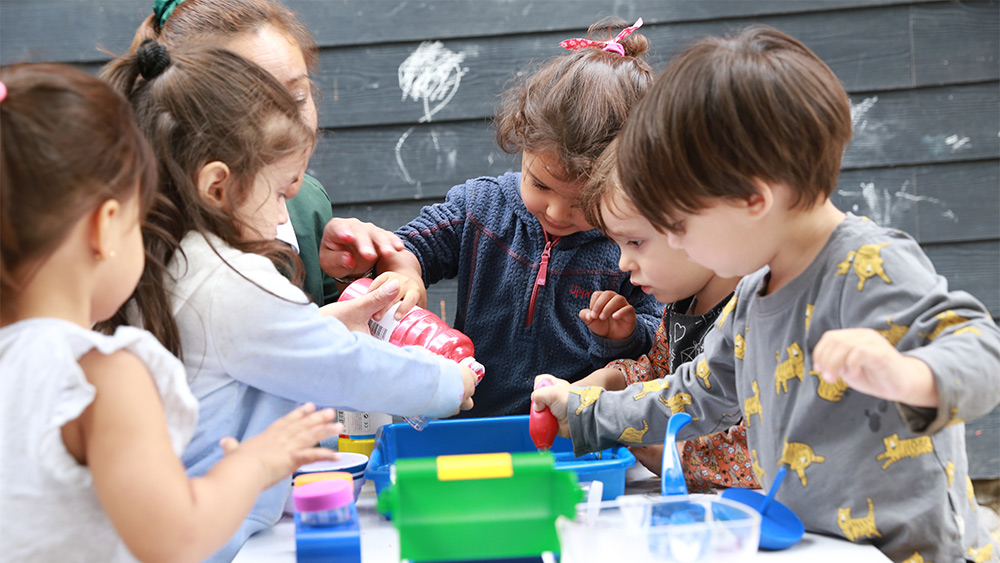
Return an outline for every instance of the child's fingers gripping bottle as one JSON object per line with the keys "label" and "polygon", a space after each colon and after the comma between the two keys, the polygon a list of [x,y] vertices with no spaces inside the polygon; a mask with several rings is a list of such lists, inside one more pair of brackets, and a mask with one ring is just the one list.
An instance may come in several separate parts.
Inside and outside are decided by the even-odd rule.
{"label": "child's fingers gripping bottle", "polygon": [[[371,334],[377,338],[397,346],[418,345],[431,352],[469,367],[477,374],[476,385],[483,378],[486,369],[474,359],[474,347],[470,338],[463,333],[448,326],[446,322],[433,313],[420,307],[414,307],[398,321],[394,318],[398,302],[379,320],[369,319],[368,323]],[[344,289],[338,301],[346,301],[367,294],[373,280],[368,278],[360,278]],[[404,417],[411,426],[421,431],[427,424],[427,418],[420,416]]]}

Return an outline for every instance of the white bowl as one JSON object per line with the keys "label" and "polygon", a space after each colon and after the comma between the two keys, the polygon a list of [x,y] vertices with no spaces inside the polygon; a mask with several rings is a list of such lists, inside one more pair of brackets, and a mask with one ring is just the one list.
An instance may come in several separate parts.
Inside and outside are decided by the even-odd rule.
{"label": "white bowl", "polygon": [[360,453],[348,452],[340,452],[340,459],[331,461],[321,461],[301,466],[295,471],[293,475],[308,473],[328,471],[344,471],[352,474],[363,473],[369,460],[368,456]]}

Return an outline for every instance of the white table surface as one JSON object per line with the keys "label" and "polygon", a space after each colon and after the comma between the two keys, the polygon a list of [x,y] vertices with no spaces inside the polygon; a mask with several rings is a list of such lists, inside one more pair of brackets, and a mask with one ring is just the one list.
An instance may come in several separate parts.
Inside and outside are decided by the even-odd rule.
{"label": "white table surface", "polygon": [[[789,549],[778,551],[759,551],[752,561],[761,563],[782,562],[839,563],[845,561],[853,563],[883,563],[891,561],[874,546],[855,544],[837,538],[807,533],[801,541]],[[393,563],[399,561],[399,536],[391,522],[379,515],[375,508],[376,498],[374,486],[371,482],[365,482],[357,502],[361,532],[362,561],[376,563]],[[294,524],[291,516],[286,516],[278,524],[251,537],[234,559],[234,563],[295,563],[295,543]],[[626,494],[659,494],[660,481],[656,476],[638,465],[627,472]]]}

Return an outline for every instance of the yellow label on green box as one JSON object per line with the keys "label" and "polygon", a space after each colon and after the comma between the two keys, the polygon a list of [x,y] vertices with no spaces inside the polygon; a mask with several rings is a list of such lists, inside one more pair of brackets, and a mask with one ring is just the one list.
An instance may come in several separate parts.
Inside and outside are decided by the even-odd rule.
{"label": "yellow label on green box", "polygon": [[437,457],[437,472],[439,481],[469,480],[482,479],[508,478],[513,476],[513,467],[511,453],[502,453],[476,454],[441,456]]}

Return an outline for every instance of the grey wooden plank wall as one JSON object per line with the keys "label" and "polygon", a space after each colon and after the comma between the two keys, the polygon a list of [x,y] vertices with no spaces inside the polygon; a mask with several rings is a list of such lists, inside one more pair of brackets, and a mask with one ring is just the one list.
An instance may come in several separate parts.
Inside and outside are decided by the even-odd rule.
{"label": "grey wooden plank wall", "polygon": [[[690,40],[756,23],[768,23],[801,39],[831,66],[850,93],[855,130],[834,200],[842,208],[909,232],[920,242],[952,287],[969,291],[1000,317],[1000,7],[996,1],[871,0],[747,1],[735,0],[504,0],[286,0],[287,5],[298,11],[321,47],[321,62],[314,78],[323,92],[320,108],[323,137],[309,169],[326,186],[338,215],[359,217],[391,230],[416,215],[421,206],[441,200],[448,188],[473,176],[499,174],[518,167],[518,161],[497,149],[489,122],[498,96],[511,77],[560,52],[559,40],[583,35],[588,25],[607,15],[646,21],[642,31],[650,40],[649,62],[658,69]],[[0,4],[0,63],[26,60],[69,62],[93,71],[108,59],[97,48],[98,44],[119,53],[128,46],[135,27],[150,11],[151,0],[3,0]],[[973,462],[973,477],[1000,476],[1000,457],[995,416],[983,422],[991,438],[975,450],[993,450]],[[454,284],[445,282],[430,289],[429,303],[453,302]],[[972,424],[970,434],[983,429]]]}

